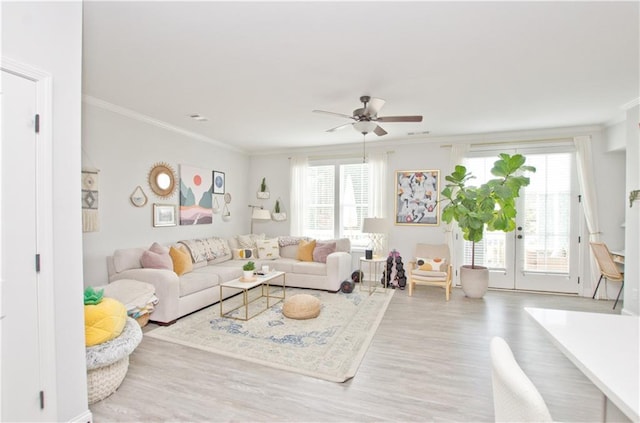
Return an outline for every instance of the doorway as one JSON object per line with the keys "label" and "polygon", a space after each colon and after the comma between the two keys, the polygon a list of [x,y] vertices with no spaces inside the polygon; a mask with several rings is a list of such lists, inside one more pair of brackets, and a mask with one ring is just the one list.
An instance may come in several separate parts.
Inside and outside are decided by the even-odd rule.
{"label": "doorway", "polygon": [[[516,231],[510,233],[485,231],[485,237],[475,246],[475,262],[490,269],[489,287],[494,288],[576,294],[578,290],[578,213],[577,176],[574,152],[566,148],[546,149],[544,152],[533,150],[517,150],[527,158],[526,164],[536,167],[536,172],[528,175],[531,183],[522,190],[517,201]],[[484,151],[464,160],[467,168],[475,177],[478,185],[494,177],[490,171],[497,156],[496,152]],[[463,264],[471,264],[471,242],[464,241]],[[513,155],[517,151],[506,151]]]}

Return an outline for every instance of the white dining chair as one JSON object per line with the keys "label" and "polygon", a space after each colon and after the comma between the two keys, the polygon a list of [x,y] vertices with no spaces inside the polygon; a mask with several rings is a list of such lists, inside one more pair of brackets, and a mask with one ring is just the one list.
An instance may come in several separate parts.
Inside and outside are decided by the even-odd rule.
{"label": "white dining chair", "polygon": [[544,400],[534,385],[517,363],[508,344],[501,337],[492,337],[490,345],[490,351],[492,367],[492,379],[495,422],[552,422],[551,416]]}

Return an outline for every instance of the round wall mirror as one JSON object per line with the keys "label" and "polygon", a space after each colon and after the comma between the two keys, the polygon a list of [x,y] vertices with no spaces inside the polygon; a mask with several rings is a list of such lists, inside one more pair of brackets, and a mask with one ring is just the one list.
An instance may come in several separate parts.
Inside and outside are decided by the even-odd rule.
{"label": "round wall mirror", "polygon": [[165,198],[172,196],[176,188],[176,180],[174,172],[170,165],[162,162],[154,165],[149,173],[148,181],[151,189],[158,197]]}

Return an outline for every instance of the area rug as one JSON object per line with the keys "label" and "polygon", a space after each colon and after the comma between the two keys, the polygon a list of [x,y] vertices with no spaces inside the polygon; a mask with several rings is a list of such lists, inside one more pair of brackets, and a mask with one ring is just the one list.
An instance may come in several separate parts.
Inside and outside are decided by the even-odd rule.
{"label": "area rug", "polygon": [[[300,293],[310,294],[320,299],[322,306],[318,318],[303,320],[295,320],[282,316],[282,301],[246,322],[228,318],[221,318],[218,304],[183,318],[171,326],[158,328],[144,334],[147,336],[263,365],[299,373],[321,379],[337,382],[343,382],[354,377],[395,291],[360,292],[357,286],[353,293],[332,293],[305,289],[287,288],[286,293],[287,298]],[[224,304],[225,313],[241,302],[240,295],[227,300]],[[263,306],[262,299],[252,303],[250,314]]]}

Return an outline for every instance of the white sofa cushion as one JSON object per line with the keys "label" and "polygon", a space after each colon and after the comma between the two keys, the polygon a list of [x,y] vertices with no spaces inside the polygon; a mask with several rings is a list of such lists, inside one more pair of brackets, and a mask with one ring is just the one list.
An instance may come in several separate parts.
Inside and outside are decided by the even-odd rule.
{"label": "white sofa cushion", "polygon": [[113,261],[114,267],[116,272],[120,272],[131,269],[137,269],[142,268],[141,259],[142,254],[147,250],[143,248],[129,248],[125,249],[119,249],[114,252]]}

